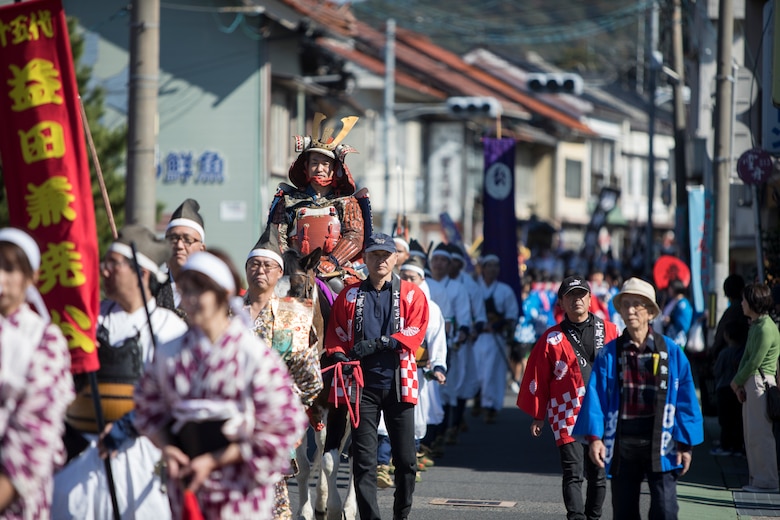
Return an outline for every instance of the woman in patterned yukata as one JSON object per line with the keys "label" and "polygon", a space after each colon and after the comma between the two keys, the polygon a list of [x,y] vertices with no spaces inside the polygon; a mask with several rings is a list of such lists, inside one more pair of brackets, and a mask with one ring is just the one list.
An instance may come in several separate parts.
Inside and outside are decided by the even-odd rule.
{"label": "woman in patterned yukata", "polygon": [[[262,238],[249,253],[245,266],[248,288],[244,300],[244,310],[251,316],[253,332],[279,354],[286,363],[293,380],[293,389],[307,411],[323,388],[322,374],[316,348],[310,346],[310,333],[313,316],[312,303],[277,295],[275,290],[284,273],[284,260],[272,244],[263,242]],[[292,468],[276,485],[273,518],[277,520],[293,519],[286,480],[296,472]]]}
{"label": "woman in patterned yukata", "polygon": [[[174,518],[181,517],[185,493],[193,493],[205,519],[256,519],[271,518],[275,485],[289,466],[289,453],[303,434],[306,418],[284,363],[248,329],[240,303],[230,299],[236,292],[237,283],[229,267],[211,253],[199,252],[190,256],[184,265],[177,284],[182,296],[182,307],[189,319],[190,329],[184,336],[160,347],[153,367],[144,374],[136,390],[136,427],[162,449],[169,477],[168,491]],[[234,309],[234,318],[229,316],[230,308]]]}
{"label": "woman in patterned yukata", "polygon": [[[66,461],[62,438],[66,408],[75,396],[70,369],[70,358],[67,343],[59,328],[49,322],[49,315],[34,285],[40,265],[40,251],[35,241],[22,230],[8,228],[0,230],[0,455],[0,519],[49,519],[54,471]],[[32,310],[26,301],[32,302],[38,312]]]}

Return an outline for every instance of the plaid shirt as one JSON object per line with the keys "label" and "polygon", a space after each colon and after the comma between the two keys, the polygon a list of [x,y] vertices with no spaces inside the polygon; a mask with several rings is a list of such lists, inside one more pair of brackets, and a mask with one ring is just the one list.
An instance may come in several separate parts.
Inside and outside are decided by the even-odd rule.
{"label": "plaid shirt", "polygon": [[621,379],[622,377],[623,396],[621,408],[621,419],[627,420],[651,417],[655,415],[656,384],[656,373],[658,365],[658,355],[655,347],[652,333],[648,333],[645,350],[640,354],[638,345],[631,340],[625,345],[621,359],[622,368]]}

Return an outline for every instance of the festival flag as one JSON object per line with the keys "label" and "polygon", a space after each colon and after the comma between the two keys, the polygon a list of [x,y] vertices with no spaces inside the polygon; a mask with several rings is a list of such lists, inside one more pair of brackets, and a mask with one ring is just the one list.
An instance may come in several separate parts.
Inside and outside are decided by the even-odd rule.
{"label": "festival flag", "polygon": [[514,291],[518,301],[521,302],[521,288],[518,264],[518,254],[516,230],[517,224],[515,209],[514,175],[515,159],[515,140],[510,138],[484,138],[484,181],[483,196],[484,222],[482,255],[495,254],[500,258],[500,281],[508,284]]}
{"label": "festival flag", "polygon": [[25,230],[35,238],[41,249],[41,264],[38,288],[51,314],[52,320],[61,328],[70,348],[72,373],[82,373],[98,370],[95,329],[99,310],[98,247],[90,178],[75,73],[64,10],[59,0],[29,0],[0,8],[0,147],[11,225]]}
{"label": "festival flag", "polygon": [[705,311],[705,303],[704,294],[708,287],[709,280],[704,281],[708,271],[707,266],[708,250],[705,240],[705,192],[703,187],[688,187],[689,228],[690,248],[691,291],[693,296],[694,309],[698,315]]}

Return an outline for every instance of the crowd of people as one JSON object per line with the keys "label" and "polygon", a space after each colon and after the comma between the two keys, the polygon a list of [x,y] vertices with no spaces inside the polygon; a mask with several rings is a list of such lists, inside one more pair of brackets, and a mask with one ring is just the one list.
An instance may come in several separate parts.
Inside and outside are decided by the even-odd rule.
{"label": "crowd of people", "polygon": [[[677,518],[676,483],[692,464],[692,447],[703,441],[703,421],[686,346],[694,318],[685,283],[672,279],[661,289],[635,276],[624,281],[610,272],[570,273],[561,280],[530,270],[523,277],[521,299],[500,278],[500,261],[485,243],[475,267],[462,244],[442,242],[426,251],[417,240],[372,231],[366,190],[358,191],[344,160],[352,148],[342,142],[358,118],[328,121],[318,113],[313,125],[317,135],[296,138],[298,156],[275,197],[260,240],[248,242],[243,274],[221,250],[206,247],[206,226],[197,201],[186,198],[173,214],[162,239],[138,224],[124,226],[99,263],[104,295],[97,322],[99,368],[93,380],[70,374],[67,344],[35,288],[41,256],[37,243],[25,230],[0,229],[0,390],[5,399],[0,421],[0,517],[102,519],[113,518],[293,518],[286,482],[298,471],[294,451],[305,439],[307,423],[318,430],[328,409],[325,451],[340,450],[348,431],[357,510],[362,520],[381,519],[376,489],[395,486],[393,518],[408,519],[419,475],[469,428],[465,413],[490,425],[499,421],[507,389],[517,394],[517,405],[532,418],[530,434],[538,438],[549,423],[560,456],[563,501],[569,519],[601,518],[609,479],[614,518],[639,518],[639,485],[647,479],[651,494],[650,518]],[[722,317],[706,362],[715,378],[722,439],[714,455],[746,454],[750,473],[746,492],[778,492],[777,437],[766,413],[766,385],[776,385],[780,333],[773,319],[774,301],[768,286],[732,275],[723,284],[731,304]]]}

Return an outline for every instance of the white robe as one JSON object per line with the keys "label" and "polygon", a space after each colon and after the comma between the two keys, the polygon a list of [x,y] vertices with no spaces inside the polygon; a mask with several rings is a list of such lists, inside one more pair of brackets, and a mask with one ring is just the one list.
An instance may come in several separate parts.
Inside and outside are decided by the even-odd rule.
{"label": "white robe", "polygon": [[[420,439],[426,435],[427,424],[440,424],[444,417],[440,392],[441,385],[436,381],[428,380],[424,377],[424,369],[418,367],[419,395],[418,403],[415,412],[415,437]],[[447,371],[447,350],[445,322],[440,307],[430,298],[429,287],[425,281],[420,285],[428,298],[429,312],[429,319],[425,337],[427,342],[428,355],[431,369],[438,366],[442,367]]]}
{"label": "white robe", "polygon": [[[161,452],[145,437],[139,437],[131,442],[111,460],[112,470],[120,513],[123,520],[150,518],[156,520],[166,520],[171,518],[168,496],[160,492],[160,480],[154,473],[154,468],[161,458]],[[54,495],[52,503],[52,519],[102,520],[114,518],[103,460],[98,457],[97,435],[90,435],[90,446],[55,475]],[[109,342],[113,346],[121,346],[125,339],[133,337],[140,332],[139,341],[145,368],[153,360],[154,350],[145,310],[141,307],[133,313],[127,313],[115,302],[104,300],[101,304],[98,326],[103,325],[108,331]],[[161,345],[182,335],[187,331],[187,326],[173,311],[159,307],[153,299],[148,304],[157,344]]]}
{"label": "white robe", "polygon": [[[506,379],[509,371],[506,339],[500,334],[489,332],[484,332],[477,337],[474,346],[474,352],[476,359],[477,376],[480,384],[481,392],[481,404],[483,408],[490,408],[498,410],[503,407],[503,401],[506,388]],[[516,296],[510,286],[502,282],[497,281],[487,287],[481,278],[479,283],[483,301],[487,301],[492,296],[497,312],[510,324],[516,323],[519,315],[519,308]]]}

